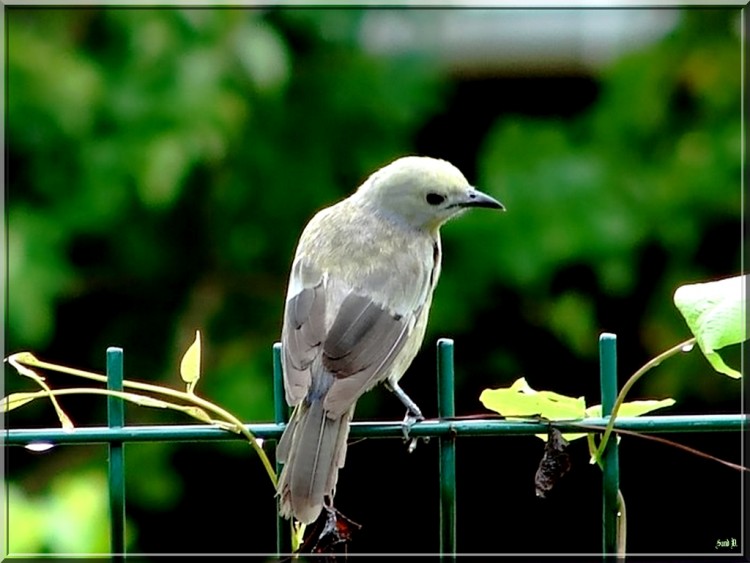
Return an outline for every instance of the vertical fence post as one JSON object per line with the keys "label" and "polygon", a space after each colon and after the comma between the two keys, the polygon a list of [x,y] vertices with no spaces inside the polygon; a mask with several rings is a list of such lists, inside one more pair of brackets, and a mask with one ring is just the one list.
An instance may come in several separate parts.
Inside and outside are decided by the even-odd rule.
{"label": "vertical fence post", "polygon": [[[440,479],[440,509],[439,513],[440,525],[440,553],[454,555],[456,551],[456,474],[455,470],[456,450],[455,435],[450,434],[440,437],[439,447],[440,467],[439,475]],[[452,419],[455,415],[454,388],[454,342],[450,339],[440,338],[437,345],[438,385],[438,418],[443,419]]]}
{"label": "vertical fence post", "polygon": [[[124,469],[124,445],[122,441],[111,441],[109,445],[108,480],[110,512],[110,547],[114,561],[123,560],[125,551],[125,492]],[[107,350],[107,389],[114,391],[123,391],[123,349],[110,346]],[[107,400],[107,420],[109,428],[122,428],[124,424],[124,402],[121,398],[109,396]]]}
{"label": "vertical fence post", "polygon": [[[618,506],[619,474],[619,460],[617,438],[613,433],[609,440],[602,457],[603,485],[603,547],[604,561],[615,561],[617,552]],[[599,342],[600,364],[600,377],[602,408],[602,416],[606,417],[611,414],[617,395],[617,368],[616,335],[608,333],[602,333]]]}
{"label": "vertical fence post", "polygon": [[[273,344],[274,417],[274,422],[279,425],[288,421],[288,408],[286,404],[283,379],[283,373],[281,359],[282,346],[280,342]],[[287,553],[291,551],[291,521],[287,522],[279,513],[280,504],[280,498],[277,502],[277,528],[276,532],[277,548],[277,554]],[[275,463],[277,475],[280,475],[281,469],[281,465],[276,457]],[[274,458],[276,452],[274,446]]]}

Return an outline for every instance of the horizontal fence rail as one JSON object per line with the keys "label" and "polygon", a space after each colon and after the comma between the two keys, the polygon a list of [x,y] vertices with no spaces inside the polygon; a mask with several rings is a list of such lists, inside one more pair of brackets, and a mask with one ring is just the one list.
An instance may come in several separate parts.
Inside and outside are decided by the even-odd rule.
{"label": "horizontal fence rail", "polygon": [[[214,441],[245,440],[243,436],[209,425],[192,424],[188,425],[158,425],[128,426],[121,428],[93,427],[77,427],[72,433],[59,429],[24,429],[8,430],[5,436],[5,444],[23,446],[40,442],[50,442],[56,445],[109,443],[113,442],[194,441]],[[584,421],[514,421],[485,419],[444,421],[425,420],[415,424],[410,431],[410,436],[416,437],[465,436],[520,436],[546,433],[550,425],[564,432],[597,432],[590,427],[599,427],[603,432],[609,418],[588,418]],[[747,415],[735,414],[725,415],[618,417],[613,429],[648,433],[723,432],[738,431],[747,426]],[[403,438],[402,421],[387,422],[352,422],[350,436],[354,438]],[[244,425],[257,439],[278,439],[284,430],[285,424],[262,423]]]}
{"label": "horizontal fence rail", "polygon": [[[551,422],[532,418],[510,420],[498,417],[455,417],[454,392],[453,340],[442,339],[437,342],[438,400],[438,419],[418,422],[410,430],[411,438],[434,437],[439,440],[440,512],[439,553],[456,555],[456,483],[455,479],[456,439],[467,436],[524,436],[547,433],[550,425],[565,433],[586,433],[603,431],[610,420],[608,416],[578,420]],[[169,425],[127,425],[124,420],[121,400],[109,397],[107,427],[78,427],[71,431],[55,428],[6,430],[1,440],[5,445],[22,446],[43,443],[54,445],[107,444],[109,449],[110,546],[114,561],[125,557],[125,465],[124,444],[139,442],[184,442],[246,440],[243,436],[211,425],[201,424]],[[617,417],[613,430],[649,433],[735,432],[747,428],[747,416],[740,414]],[[602,550],[604,561],[614,561],[616,556],[617,496],[619,477],[617,440],[610,440],[602,458],[602,487],[603,501]],[[245,424],[245,428],[258,439],[266,441],[270,452],[275,455],[275,445],[284,430],[289,411],[285,403],[281,359],[281,347],[278,343],[273,346],[274,400],[274,423]],[[616,354],[616,336],[602,333],[599,341],[601,394],[604,414],[611,412],[617,391]],[[352,422],[350,434],[351,438],[403,438],[403,421],[387,422]],[[109,348],[107,352],[108,389],[122,389],[123,373],[123,354],[120,348]],[[290,524],[277,516],[277,554],[290,553]]]}

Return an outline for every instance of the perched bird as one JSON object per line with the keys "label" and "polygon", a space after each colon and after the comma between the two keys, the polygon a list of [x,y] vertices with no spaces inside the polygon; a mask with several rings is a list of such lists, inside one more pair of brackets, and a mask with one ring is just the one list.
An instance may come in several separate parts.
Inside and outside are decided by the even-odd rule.
{"label": "perched bird", "polygon": [[409,156],[398,159],[372,174],[351,196],[317,213],[303,231],[293,260],[286,299],[282,333],[283,370],[286,401],[295,409],[277,447],[277,457],[284,465],[277,487],[281,514],[307,524],[315,521],[324,506],[331,507],[339,469],[344,465],[349,424],[359,397],[381,381],[406,405],[405,431],[423,415],[398,384],[422,344],[434,289],[441,270],[440,226],[470,207],[505,209],[497,200],[473,188],[458,169],[446,161],[425,157]]}

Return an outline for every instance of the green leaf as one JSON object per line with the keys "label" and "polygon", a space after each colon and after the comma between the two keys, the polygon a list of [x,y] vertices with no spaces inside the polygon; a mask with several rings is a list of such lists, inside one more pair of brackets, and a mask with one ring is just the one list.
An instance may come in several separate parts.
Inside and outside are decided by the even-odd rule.
{"label": "green leaf", "polygon": [[16,393],[13,393],[3,398],[0,402],[0,412],[7,412],[23,405],[39,397],[39,394],[34,392],[20,392]]}
{"label": "green leaf", "polygon": [[[675,400],[671,398],[660,400],[641,400],[623,403],[620,407],[618,412],[617,417],[636,417],[654,410],[671,406],[675,404]],[[586,417],[598,418],[602,416],[602,409],[601,405],[594,405],[586,409]]]}
{"label": "green leaf", "polygon": [[[538,415],[550,420],[575,419],[582,419],[585,415],[585,401],[584,397],[574,398],[547,391],[536,391],[529,386],[524,378],[519,378],[507,389],[485,389],[480,396],[480,400],[485,407],[507,417]],[[585,436],[585,432],[580,434],[563,434],[564,438],[569,441]],[[547,434],[537,434],[536,436],[546,441]]]}
{"label": "green leaf", "polygon": [[[671,398],[660,400],[641,400],[628,402],[621,404],[618,410],[617,418],[624,417],[636,417],[654,410],[671,406],[675,404],[675,400]],[[602,416],[602,407],[599,403],[586,409],[586,416],[589,417],[597,418]],[[589,463],[593,464],[597,462],[597,456],[592,453]],[[595,452],[597,447],[590,442],[591,451]],[[618,444],[620,439],[617,435]]]}
{"label": "green leaf", "polygon": [[[519,378],[509,388],[499,389],[485,389],[480,396],[480,400],[485,407],[509,418],[534,415],[538,415],[550,420],[572,420],[594,417],[601,417],[601,405],[596,405],[586,408],[584,397],[574,398],[547,391],[536,391],[529,386],[524,378]],[[661,408],[670,406],[675,403],[674,399],[669,398],[661,400],[644,400],[628,402],[621,405],[618,416],[637,416]],[[587,433],[565,433],[564,438],[569,441],[584,437]],[[537,434],[536,436],[546,441],[547,434]]]}
{"label": "green leaf", "polygon": [[30,352],[18,352],[6,358],[6,361],[10,363],[15,366],[16,364],[35,365],[39,365],[39,360]]}
{"label": "green leaf", "polygon": [[747,337],[747,329],[745,319],[745,309],[746,305],[745,290],[748,276],[744,275],[711,282],[683,285],[674,292],[674,303],[685,319],[703,353],[716,371],[735,378],[741,377],[741,373],[727,366],[715,350],[745,341]]}
{"label": "green leaf", "polygon": [[524,378],[519,378],[509,388],[501,389],[485,389],[480,396],[480,400],[485,407],[507,417],[513,417],[538,415],[550,420],[573,419],[583,418],[585,411],[585,401],[583,397],[575,398],[569,397],[548,391],[536,391],[529,386]]}
{"label": "green leaf", "polygon": [[182,378],[187,384],[187,392],[192,394],[196,384],[200,377],[201,345],[200,332],[196,330],[196,336],[194,341],[183,356],[180,367],[180,373]]}

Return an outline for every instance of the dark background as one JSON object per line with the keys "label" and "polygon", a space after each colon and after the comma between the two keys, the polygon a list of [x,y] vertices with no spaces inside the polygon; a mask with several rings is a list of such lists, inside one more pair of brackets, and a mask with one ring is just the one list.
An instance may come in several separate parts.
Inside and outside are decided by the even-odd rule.
{"label": "dark background", "polygon": [[[26,349],[50,361],[103,372],[106,346],[124,347],[127,377],[180,387],[178,363],[198,328],[204,337],[203,377],[197,392],[253,423],[272,420],[271,346],[278,338],[288,266],[301,228],[316,210],[347,195],[372,171],[402,154],[426,154],[455,163],[471,181],[506,204],[507,214],[471,214],[444,228],[444,265],[425,344],[402,384],[428,417],[436,416],[434,342],[442,335],[456,340],[456,413],[460,415],[487,413],[477,399],[484,388],[507,386],[523,375],[534,386],[599,403],[597,340],[602,331],[617,333],[620,383],[649,359],[691,335],[671,300],[678,285],[736,275],[741,270],[740,13],[736,8],[675,11],[675,24],[660,37],[634,44],[599,66],[539,56],[533,65],[506,65],[490,51],[479,66],[452,52],[439,24],[471,10],[358,10],[7,9],[7,269],[6,354]],[[135,444],[126,446],[129,533],[131,553],[265,553],[275,551],[275,498],[261,464],[245,443]],[[573,469],[545,501],[534,496],[533,479],[544,445],[534,437],[462,438],[458,443],[458,547],[466,553],[598,553],[601,541],[601,477],[582,439],[571,444]],[[742,537],[741,474],[718,464],[660,444],[627,437],[621,443],[621,486],[628,508],[629,553],[715,553],[716,540]],[[336,507],[363,527],[350,547],[350,553],[433,553],[438,547],[438,441],[421,444],[411,456],[400,441],[370,439],[351,446],[337,489]],[[10,552],[107,552],[105,448],[81,446],[36,455],[16,447],[7,451]],[[667,361],[633,390],[632,398],[676,398],[668,414],[740,413],[741,382],[716,374],[698,351]],[[377,12],[432,32],[424,41],[379,52],[363,33]],[[735,434],[671,435],[670,439],[741,464],[741,436]],[[361,399],[357,419],[401,420],[402,406],[381,388]],[[57,426],[50,406],[37,401],[7,415],[9,428]],[[103,424],[104,400],[66,398],[62,405],[78,426]],[[185,416],[128,405],[128,423],[185,423]],[[518,11],[487,10],[473,13],[501,30]],[[32,389],[32,384],[6,368],[5,392]],[[540,38],[559,12],[538,10]],[[75,378],[49,374],[52,387],[80,385]],[[737,346],[723,354],[731,366],[740,366]]]}

